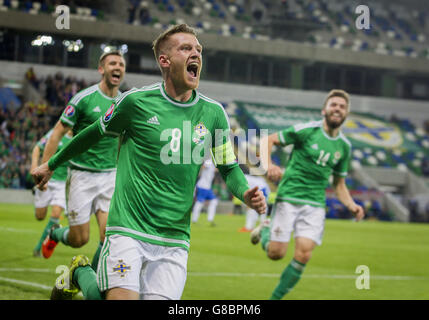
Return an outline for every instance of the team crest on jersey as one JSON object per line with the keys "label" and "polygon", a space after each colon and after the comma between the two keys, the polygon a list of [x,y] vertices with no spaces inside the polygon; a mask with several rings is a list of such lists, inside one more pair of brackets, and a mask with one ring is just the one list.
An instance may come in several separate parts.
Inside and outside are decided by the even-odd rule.
{"label": "team crest on jersey", "polygon": [[337,150],[334,154],[333,164],[336,165],[340,159],[341,157],[341,153],[338,151]]}
{"label": "team crest on jersey", "polygon": [[119,274],[121,278],[125,277],[126,273],[130,270],[131,270],[131,266],[127,265],[121,258],[119,261],[118,259],[118,264],[116,264],[113,268],[113,270],[114,272]]}
{"label": "team crest on jersey", "polygon": [[104,122],[108,122],[112,117],[114,109],[115,104],[113,103],[106,112],[104,116]]}
{"label": "team crest on jersey", "polygon": [[65,110],[64,113],[67,117],[70,117],[74,115],[75,111],[74,107],[70,105],[68,105]]}
{"label": "team crest on jersey", "polygon": [[204,141],[204,137],[208,132],[207,127],[206,129],[205,125],[201,122],[194,127],[194,131],[192,141],[197,144],[199,144],[203,142]]}

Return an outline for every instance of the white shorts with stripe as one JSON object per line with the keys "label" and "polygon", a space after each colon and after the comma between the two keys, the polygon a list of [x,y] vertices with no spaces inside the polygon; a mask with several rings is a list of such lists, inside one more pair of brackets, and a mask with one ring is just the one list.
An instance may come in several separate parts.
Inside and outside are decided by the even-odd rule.
{"label": "white shorts with stripe", "polygon": [[286,202],[276,202],[271,215],[270,232],[270,240],[280,242],[289,242],[292,233],[294,233],[294,238],[299,237],[309,238],[314,241],[317,245],[321,245],[324,231],[324,225],[326,212],[324,208],[315,207],[305,204],[301,205],[297,205]]}
{"label": "white shorts with stripe", "polygon": [[58,206],[64,209],[66,208],[66,181],[50,180],[47,185],[47,190],[43,191],[36,189],[35,194],[34,200],[34,204],[35,208],[44,208],[49,206],[49,205],[53,206],[54,205]]}
{"label": "white shorts with stripe", "polygon": [[70,170],[67,185],[67,212],[70,226],[81,225],[90,221],[90,215],[100,210],[105,212],[109,211],[110,202],[114,191],[115,184],[116,170],[103,172],[92,172],[80,170]]}
{"label": "white shorts with stripe", "polygon": [[100,260],[97,272],[97,278],[98,286],[102,292],[114,288],[122,288],[134,291],[140,294],[141,299],[146,299],[151,296],[156,296],[171,300],[180,300],[186,282],[188,253],[186,249],[179,247],[164,246],[152,244],[126,236],[114,234],[106,237],[100,256]]}

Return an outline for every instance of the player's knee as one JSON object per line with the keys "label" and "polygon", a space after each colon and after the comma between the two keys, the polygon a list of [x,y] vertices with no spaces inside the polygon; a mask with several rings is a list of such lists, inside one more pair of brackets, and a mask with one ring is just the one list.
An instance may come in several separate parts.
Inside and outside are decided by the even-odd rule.
{"label": "player's knee", "polygon": [[76,237],[72,239],[69,239],[69,243],[71,247],[75,248],[79,248],[85,245],[89,241],[89,237],[83,236],[79,237]]}
{"label": "player's knee", "polygon": [[285,255],[286,252],[282,251],[284,250],[275,249],[273,250],[268,250],[267,255],[271,260],[278,260],[282,259]]}
{"label": "player's knee", "polygon": [[295,254],[295,260],[296,260],[304,264],[305,264],[310,260],[312,255],[312,251],[308,250],[310,251],[297,251]]}
{"label": "player's knee", "polygon": [[39,221],[43,220],[46,216],[47,210],[44,208],[37,208],[35,211],[35,216],[36,220],[40,220]]}

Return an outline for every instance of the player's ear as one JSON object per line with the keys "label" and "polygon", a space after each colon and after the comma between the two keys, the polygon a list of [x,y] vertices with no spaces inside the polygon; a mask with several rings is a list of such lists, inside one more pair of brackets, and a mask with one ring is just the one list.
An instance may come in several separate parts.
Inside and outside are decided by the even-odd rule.
{"label": "player's ear", "polygon": [[159,64],[161,68],[166,68],[170,66],[170,60],[168,56],[169,55],[163,54],[161,54],[158,59]]}
{"label": "player's ear", "polygon": [[99,64],[98,69],[98,71],[103,77],[104,73],[104,69],[103,65]]}

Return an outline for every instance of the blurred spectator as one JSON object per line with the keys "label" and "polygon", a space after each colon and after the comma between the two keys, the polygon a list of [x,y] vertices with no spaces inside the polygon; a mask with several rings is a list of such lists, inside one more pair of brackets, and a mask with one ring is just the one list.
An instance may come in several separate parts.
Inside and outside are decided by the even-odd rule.
{"label": "blurred spectator", "polygon": [[25,75],[26,79],[31,83],[39,86],[39,91],[42,95],[41,101],[27,101],[22,105],[15,108],[6,107],[0,108],[0,188],[24,188],[31,189],[33,185],[32,179],[29,173],[31,158],[30,154],[33,147],[40,138],[54,126],[70,98],[79,91],[88,86],[84,79],[79,80],[74,77],[66,77],[60,72],[54,75],[49,75],[45,78],[37,79],[33,69],[29,68]]}
{"label": "blurred spectator", "polygon": [[31,66],[27,71],[25,75],[26,80],[30,82],[34,87],[38,88],[38,81],[35,73],[33,68]]}
{"label": "blurred spectator", "polygon": [[145,25],[151,22],[151,19],[149,11],[147,8],[141,8],[139,16],[140,20],[140,23],[143,25]]}
{"label": "blurred spectator", "polygon": [[140,0],[131,0],[131,7],[128,8],[129,15],[128,16],[128,23],[132,24],[134,22],[137,10],[140,5]]}

